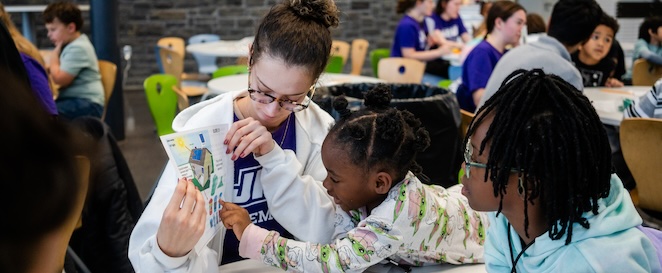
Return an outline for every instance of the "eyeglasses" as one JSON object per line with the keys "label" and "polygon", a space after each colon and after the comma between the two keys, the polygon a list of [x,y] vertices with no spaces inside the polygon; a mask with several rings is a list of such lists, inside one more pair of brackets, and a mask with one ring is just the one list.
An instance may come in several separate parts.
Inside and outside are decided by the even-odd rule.
{"label": "eyeglasses", "polygon": [[310,98],[306,95],[301,103],[294,101],[286,99],[277,98],[264,92],[250,87],[250,74],[249,76],[249,82],[247,91],[249,92],[249,95],[252,100],[264,104],[269,104],[277,101],[280,107],[293,112],[298,112],[308,108],[311,100],[314,95],[316,88],[315,84],[311,85],[310,89],[306,93],[310,92]]}
{"label": "eyeglasses", "polygon": [[[471,138],[468,138],[465,148],[464,155],[465,171],[465,175],[468,180],[470,177],[470,171],[471,167],[483,168],[487,168],[486,164],[479,163],[471,161],[471,157],[473,153],[473,147],[471,144]],[[515,173],[519,172],[520,170],[511,167],[510,172]]]}
{"label": "eyeglasses", "polygon": [[471,138],[469,138],[466,144],[464,154],[465,171],[465,175],[467,179],[470,178],[470,171],[471,167],[485,168],[488,166],[485,164],[479,163],[471,161],[471,157],[473,153],[473,147],[471,144]]}

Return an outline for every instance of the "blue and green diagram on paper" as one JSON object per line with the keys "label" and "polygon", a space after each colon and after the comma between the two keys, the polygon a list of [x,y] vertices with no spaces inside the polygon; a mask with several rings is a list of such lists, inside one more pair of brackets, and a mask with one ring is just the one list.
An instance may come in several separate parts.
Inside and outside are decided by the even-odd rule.
{"label": "blue and green diagram on paper", "polygon": [[179,136],[173,139],[173,143],[169,143],[171,148],[172,154],[180,172],[185,176],[191,178],[195,186],[201,191],[208,190],[211,186],[211,194],[215,194],[215,189],[223,185],[222,179],[215,175],[214,168],[214,157],[205,140],[209,139],[209,135],[207,131],[206,131]]}

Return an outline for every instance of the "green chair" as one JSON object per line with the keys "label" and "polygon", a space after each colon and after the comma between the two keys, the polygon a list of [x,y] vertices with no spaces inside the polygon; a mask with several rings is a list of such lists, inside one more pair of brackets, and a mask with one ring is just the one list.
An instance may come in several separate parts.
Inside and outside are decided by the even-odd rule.
{"label": "green chair", "polygon": [[450,85],[451,85],[453,81],[451,80],[445,79],[447,80],[443,80],[439,81],[438,86],[444,88],[444,89],[448,89]]}
{"label": "green chair", "polygon": [[216,78],[226,76],[240,74],[244,74],[248,73],[248,69],[247,65],[228,65],[219,68],[215,71],[212,74],[212,78]]}
{"label": "green chair", "polygon": [[390,57],[390,49],[384,48],[379,48],[372,50],[370,53],[370,58],[373,71],[375,77],[379,76],[378,75],[378,66],[379,60],[383,58]]}
{"label": "green chair", "polygon": [[334,56],[330,56],[329,60],[325,69],[325,72],[330,73],[342,73],[343,71],[343,59],[341,56],[333,55]]}
{"label": "green chair", "polygon": [[144,82],[145,93],[149,108],[155,123],[158,135],[160,136],[175,132],[172,128],[172,123],[177,112],[178,97],[173,88],[177,86],[177,80],[173,75],[165,74],[154,74],[147,78]]}

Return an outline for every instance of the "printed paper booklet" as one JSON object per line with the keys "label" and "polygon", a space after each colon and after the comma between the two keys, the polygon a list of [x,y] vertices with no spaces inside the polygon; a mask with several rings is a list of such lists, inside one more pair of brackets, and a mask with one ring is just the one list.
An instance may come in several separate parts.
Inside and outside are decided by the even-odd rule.
{"label": "printed paper booklet", "polygon": [[195,247],[196,253],[210,241],[222,226],[220,218],[220,199],[225,198],[224,194],[232,194],[232,181],[226,181],[230,177],[227,172],[226,164],[231,164],[230,158],[225,152],[225,146],[223,142],[229,127],[227,124],[223,124],[160,136],[161,141],[171,162],[177,170],[178,178],[186,177],[192,180],[194,184],[202,193],[205,203],[196,205],[204,205],[207,213],[206,227],[202,237]]}

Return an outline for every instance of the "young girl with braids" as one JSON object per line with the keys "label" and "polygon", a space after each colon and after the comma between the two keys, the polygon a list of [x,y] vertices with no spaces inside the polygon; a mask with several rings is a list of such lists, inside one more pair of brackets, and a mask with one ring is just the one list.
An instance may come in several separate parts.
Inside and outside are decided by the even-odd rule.
{"label": "young girl with braids", "polygon": [[370,266],[388,260],[396,264],[419,265],[446,263],[458,264],[482,262],[484,233],[487,223],[484,215],[470,209],[466,200],[460,193],[461,185],[447,189],[422,184],[416,176],[420,174],[421,169],[414,160],[417,153],[429,146],[429,135],[420,122],[410,112],[397,110],[388,106],[391,98],[390,90],[383,84],[366,93],[365,108],[353,113],[347,109],[347,101],[342,97],[334,102],[334,108],[341,113],[341,118],[330,130],[322,146],[322,159],[328,174],[322,183],[335,202],[335,225],[334,242],[330,244],[320,244],[290,240],[280,236],[277,232],[264,229],[252,224],[245,209],[228,202],[223,204],[221,217],[225,226],[233,230],[240,242],[239,250],[241,256],[264,261],[268,264],[290,271],[303,272],[361,272]]}
{"label": "young girl with braids", "polygon": [[462,193],[467,197],[471,207],[478,211],[497,211],[489,214],[490,222],[485,245],[485,261],[488,272],[660,272],[660,262],[654,245],[647,235],[650,230],[641,227],[642,222],[619,178],[612,173],[610,148],[603,126],[590,101],[574,87],[556,75],[546,75],[540,68],[529,71],[517,70],[509,76],[499,90],[479,110],[467,133],[465,156],[465,174]]}

